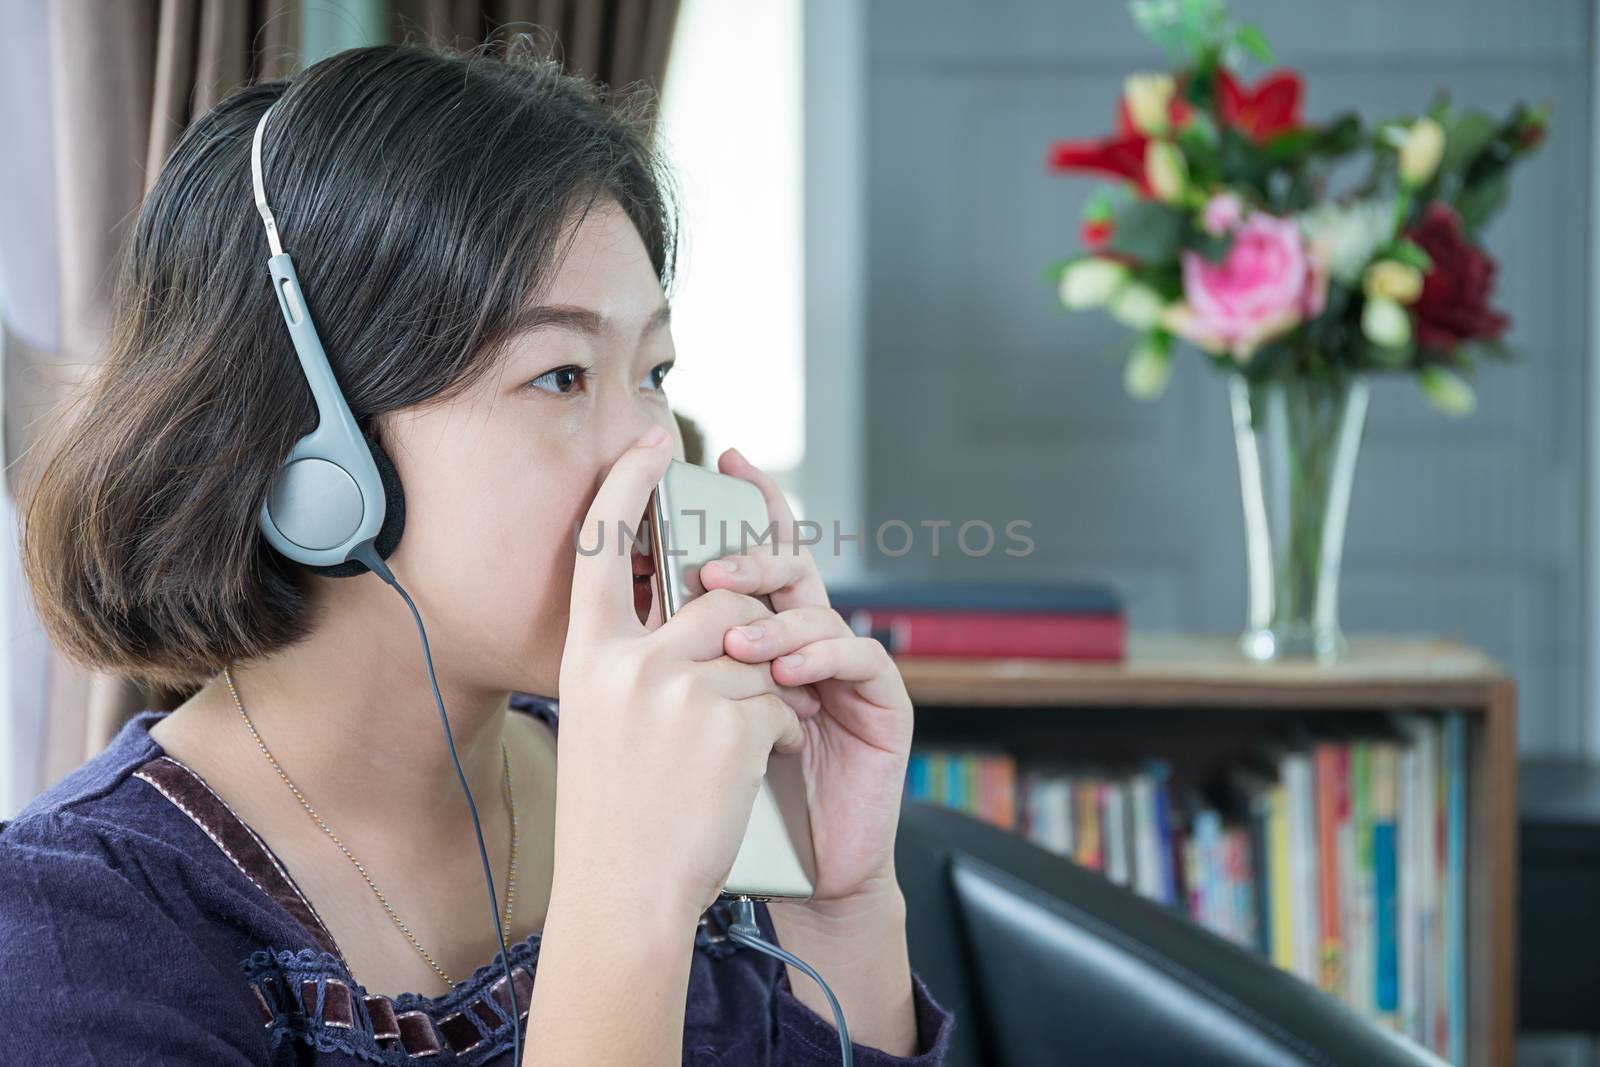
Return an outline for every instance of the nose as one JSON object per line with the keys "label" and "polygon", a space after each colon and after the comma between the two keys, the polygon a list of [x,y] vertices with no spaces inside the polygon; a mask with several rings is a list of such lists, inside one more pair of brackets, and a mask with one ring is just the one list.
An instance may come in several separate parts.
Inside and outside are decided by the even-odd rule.
{"label": "nose", "polygon": [[608,436],[603,447],[606,470],[625,451],[636,444],[646,431],[658,426],[666,430],[670,436],[673,456],[683,459],[683,436],[676,418],[658,406],[655,411],[645,411],[625,419],[618,419],[613,426],[613,433]]}
{"label": "nose", "polygon": [[671,436],[673,457],[680,459],[684,458],[682,433],[676,419],[669,414],[664,417],[659,413],[642,413],[634,417],[615,419],[598,449],[595,478],[592,491],[598,492],[599,487],[608,476],[617,459],[625,452],[636,444],[646,431],[657,426],[663,426]]}

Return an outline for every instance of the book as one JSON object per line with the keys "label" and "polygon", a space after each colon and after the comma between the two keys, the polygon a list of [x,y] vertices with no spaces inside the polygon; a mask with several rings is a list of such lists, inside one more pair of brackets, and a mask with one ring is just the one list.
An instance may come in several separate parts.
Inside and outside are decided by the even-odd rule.
{"label": "book", "polygon": [[1034,613],[987,614],[978,612],[864,608],[838,609],[854,633],[875,638],[894,655],[977,658],[1032,658],[1116,662],[1125,657],[1125,622],[1121,615],[1077,615]]}
{"label": "book", "polygon": [[1341,825],[1348,826],[1347,786],[1348,748],[1340,742],[1324,740],[1316,743],[1313,760],[1316,795],[1317,827],[1317,861],[1320,907],[1320,928],[1318,974],[1319,987],[1342,998],[1345,990],[1342,923],[1341,872],[1344,867],[1341,852]]}
{"label": "book", "polygon": [[1103,811],[1102,839],[1104,843],[1104,872],[1109,880],[1120,885],[1128,885],[1131,879],[1131,850],[1129,846],[1125,786],[1121,781],[1114,780],[1104,784],[1102,789]]}
{"label": "book", "polygon": [[1074,616],[1120,616],[1124,614],[1121,598],[1105,583],[1051,580],[1004,581],[887,579],[875,580],[862,579],[830,586],[828,592],[831,606],[843,616],[858,609],[973,614],[1048,614]]}
{"label": "book", "polygon": [[1447,806],[1445,875],[1447,891],[1445,896],[1448,925],[1445,935],[1444,978],[1447,983],[1445,1037],[1440,1053],[1448,1060],[1465,1060],[1465,1020],[1466,1000],[1465,977],[1465,849],[1466,807],[1465,784],[1466,754],[1466,724],[1463,714],[1452,712],[1445,716],[1443,727],[1444,802]]}
{"label": "book", "polygon": [[1373,980],[1374,970],[1372,950],[1373,872],[1372,820],[1369,806],[1371,742],[1363,737],[1349,741],[1349,840],[1342,857],[1347,863],[1341,888],[1343,904],[1343,927],[1346,943],[1345,960],[1346,1002],[1361,1013],[1370,1014],[1373,1009]]}
{"label": "book", "polygon": [[906,771],[907,793],[949,804],[1001,826],[1008,823],[1036,844],[1164,905],[1339,997],[1378,1023],[1458,1062],[1465,1055],[1465,896],[1467,719],[1456,713],[1397,711],[1384,718],[1297,724],[1205,769],[1190,766],[1175,780],[1169,763],[1153,756],[1116,764],[1028,759],[986,745],[913,749]]}
{"label": "book", "polygon": [[1369,807],[1373,881],[1372,1006],[1380,1020],[1392,1029],[1398,1026],[1399,971],[1397,935],[1397,884],[1399,855],[1397,850],[1398,784],[1400,747],[1392,741],[1376,741],[1370,748]]}
{"label": "book", "polygon": [[1269,807],[1266,852],[1262,866],[1267,869],[1265,896],[1271,901],[1267,909],[1269,916],[1268,955],[1279,969],[1293,973],[1297,964],[1292,877],[1290,860],[1291,844],[1289,810],[1289,795],[1291,787],[1286,780],[1281,779],[1269,792]]}
{"label": "book", "polygon": [[1096,778],[1086,777],[1075,781],[1073,786],[1074,800],[1075,838],[1074,860],[1080,865],[1095,871],[1103,870],[1100,809],[1100,783]]}
{"label": "book", "polygon": [[1286,785],[1286,803],[1290,837],[1290,855],[1288,859],[1293,898],[1297,904],[1294,925],[1295,966],[1292,971],[1309,983],[1316,984],[1320,981],[1322,952],[1321,931],[1321,880],[1319,866],[1317,790],[1315,780],[1312,750],[1296,750],[1285,755],[1283,762],[1283,775]]}
{"label": "book", "polygon": [[1176,860],[1174,841],[1176,830],[1170,795],[1171,767],[1163,761],[1147,761],[1146,765],[1154,777],[1156,784],[1156,831],[1160,845],[1160,855],[1164,888],[1163,901],[1175,907],[1180,901],[1180,882]]}
{"label": "book", "polygon": [[1399,761],[1399,813],[1397,821],[1397,883],[1399,922],[1399,956],[1398,1031],[1426,1047],[1434,1048],[1433,1026],[1437,964],[1435,957],[1437,907],[1435,849],[1436,754],[1439,731],[1437,718],[1421,712],[1403,712],[1392,717],[1403,745]]}

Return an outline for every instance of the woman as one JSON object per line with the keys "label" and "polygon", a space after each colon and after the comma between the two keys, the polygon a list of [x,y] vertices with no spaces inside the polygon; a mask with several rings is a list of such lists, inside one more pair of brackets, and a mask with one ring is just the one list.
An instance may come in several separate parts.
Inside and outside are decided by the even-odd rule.
{"label": "woman", "polygon": [[[665,623],[636,562],[615,551],[577,552],[620,524],[638,528],[651,488],[681,445],[662,385],[675,359],[667,314],[676,233],[664,171],[651,146],[648,100],[604,91],[537,58],[386,45],[341,52],[291,79],[238,91],[185,131],[137,216],[116,294],[117,315],[105,368],[32,475],[22,504],[25,571],[49,636],[81,662],[165,685],[204,684],[175,711],[144,710],[100,753],[37,799],[0,832],[0,1016],[9,1062],[209,1064],[512,1063],[513,1013],[526,1022],[522,1064],[815,1064],[839,1062],[838,1035],[824,994],[805,973],[727,939],[728,904],[717,902],[771,750],[803,754],[818,863],[814,898],[756,906],[763,933],[821,972],[845,1009],[857,1065],[940,1064],[955,1021],[910,970],[892,850],[913,717],[891,660],[833,613],[809,553],[758,547],[701,572],[708,592]],[[483,871],[412,619],[399,597],[360,563],[322,571],[292,564],[261,539],[256,517],[288,448],[316,425],[316,411],[274,299],[250,179],[251,134],[270,105],[265,190],[347,401],[396,490],[380,547],[425,620],[440,692],[482,825],[503,927],[485,929]],[[730,448],[718,466],[761,487],[781,536],[793,519],[774,481]],[[506,983],[500,937],[518,976]]]}

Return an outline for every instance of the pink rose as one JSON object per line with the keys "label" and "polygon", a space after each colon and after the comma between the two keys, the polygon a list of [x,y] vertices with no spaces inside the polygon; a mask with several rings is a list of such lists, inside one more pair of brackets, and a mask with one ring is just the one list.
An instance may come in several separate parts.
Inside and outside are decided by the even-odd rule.
{"label": "pink rose", "polygon": [[1174,306],[1166,323],[1173,331],[1210,352],[1231,354],[1239,362],[1247,361],[1259,345],[1320,314],[1326,301],[1327,274],[1325,257],[1317,247],[1306,244],[1296,221],[1244,209],[1232,194],[1218,194],[1205,208],[1202,225],[1209,231],[1234,235],[1227,258],[1215,264],[1197,252],[1187,250],[1181,255],[1185,302]]}

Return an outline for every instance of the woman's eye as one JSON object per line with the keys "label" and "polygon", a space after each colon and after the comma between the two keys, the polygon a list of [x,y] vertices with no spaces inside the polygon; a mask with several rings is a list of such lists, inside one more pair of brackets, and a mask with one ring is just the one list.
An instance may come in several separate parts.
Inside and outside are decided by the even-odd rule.
{"label": "woman's eye", "polygon": [[674,361],[669,361],[659,364],[651,370],[647,376],[650,388],[661,389],[665,378],[674,366]]}
{"label": "woman's eye", "polygon": [[588,369],[573,364],[553,369],[535,378],[528,383],[530,387],[564,394],[572,392],[574,386],[584,384],[588,375]]}

